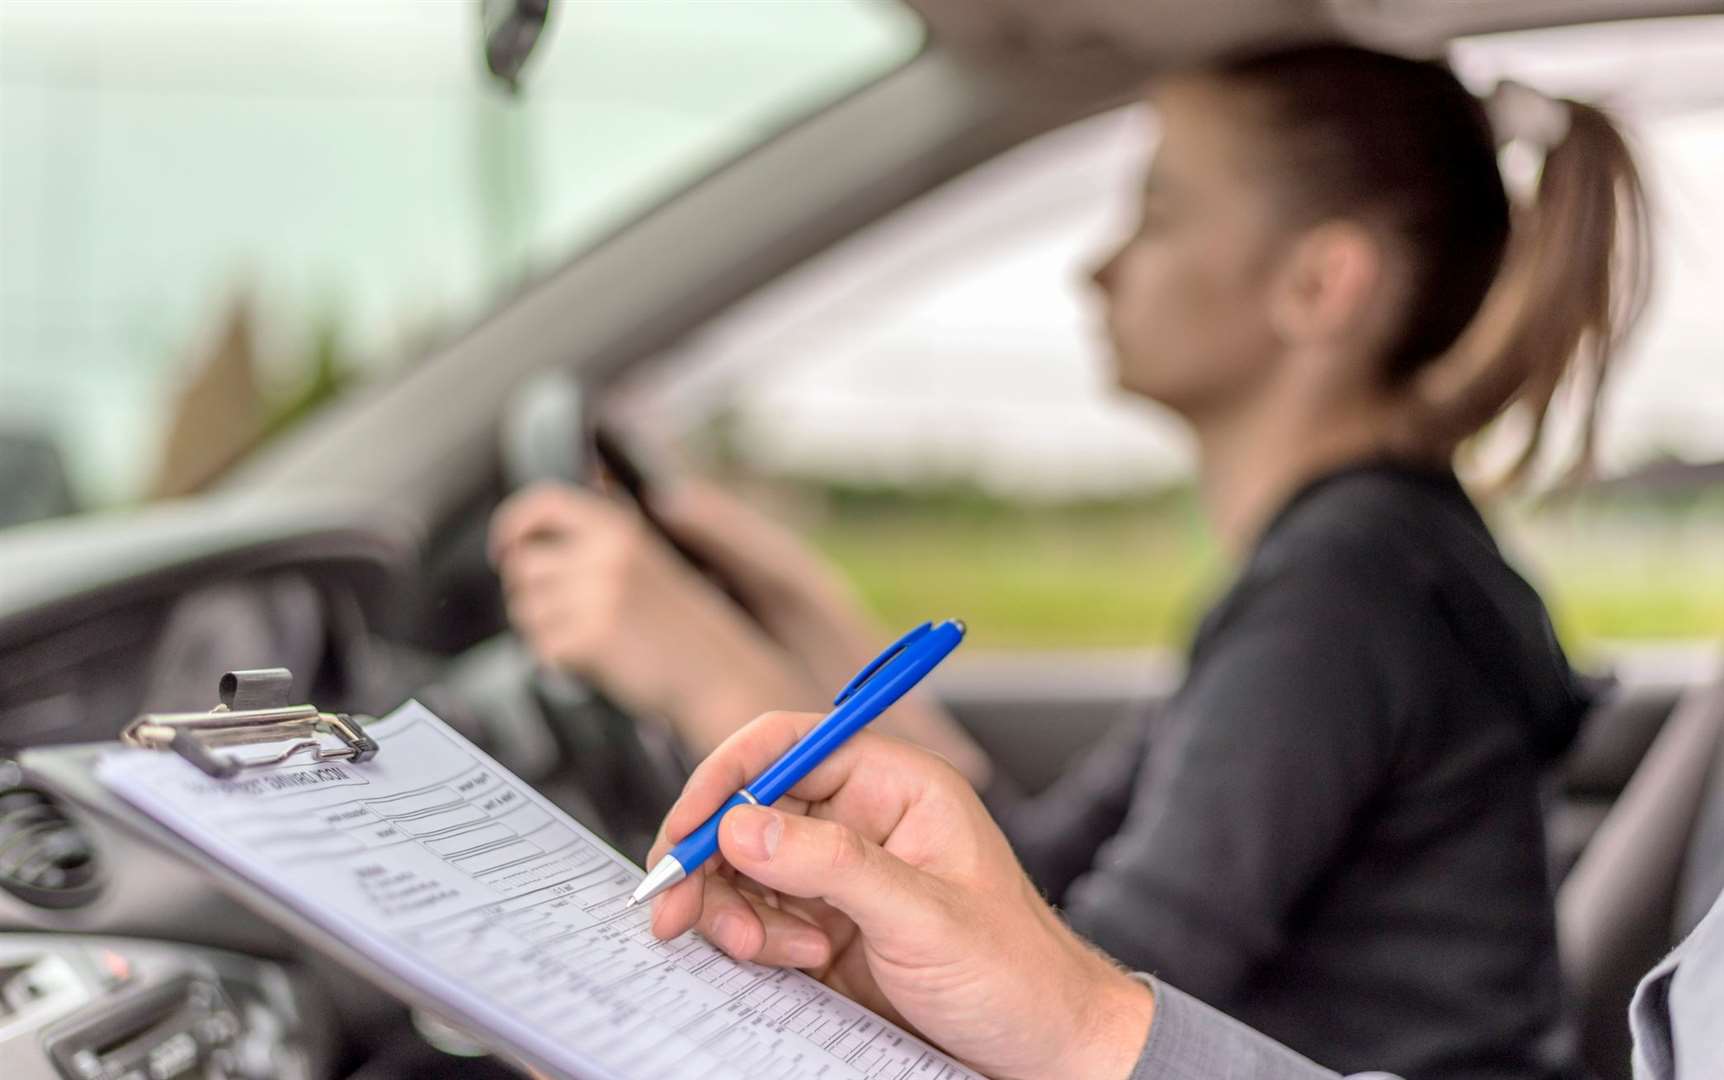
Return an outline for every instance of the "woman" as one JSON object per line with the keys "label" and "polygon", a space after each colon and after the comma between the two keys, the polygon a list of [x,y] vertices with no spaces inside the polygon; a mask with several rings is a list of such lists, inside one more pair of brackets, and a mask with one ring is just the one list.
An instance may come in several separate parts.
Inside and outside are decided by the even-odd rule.
{"label": "woman", "polygon": [[[1611,357],[1643,294],[1644,197],[1626,144],[1599,110],[1518,91],[1502,95],[1499,129],[1446,67],[1328,44],[1233,60],[1163,80],[1152,94],[1161,134],[1138,229],[1097,273],[1122,387],[1171,407],[1194,428],[1205,511],[1241,572],[1198,630],[1185,683],[1156,721],[1122,731],[1036,800],[988,792],[1019,859],[1076,930],[1125,964],[1158,974],[1305,1054],[1341,1069],[1388,1068],[1410,1078],[1544,1077],[1567,1067],[1538,792],[1543,770],[1573,737],[1588,698],[1559,649],[1540,599],[1504,562],[1450,466],[1462,442],[1507,411],[1529,432],[1511,474],[1531,468],[1552,396],[1570,379],[1586,397],[1584,456]],[[862,653],[860,619],[790,543],[709,494],[671,501],[666,515],[726,573],[761,621],[754,630],[612,508],[571,494],[537,491],[500,513],[494,541],[516,624],[545,659],[579,667],[631,706],[668,715],[694,747],[710,748],[758,707],[812,701],[802,685],[839,682]],[[989,781],[985,756],[927,703],[896,718],[897,730],[950,756],[979,784]],[[1535,194],[1513,206],[1497,164],[1497,136],[1517,136],[1547,151]],[[546,529],[572,538],[555,548],[523,542]],[[710,708],[691,704],[701,684],[724,688]],[[686,626],[684,643],[653,636]]]}

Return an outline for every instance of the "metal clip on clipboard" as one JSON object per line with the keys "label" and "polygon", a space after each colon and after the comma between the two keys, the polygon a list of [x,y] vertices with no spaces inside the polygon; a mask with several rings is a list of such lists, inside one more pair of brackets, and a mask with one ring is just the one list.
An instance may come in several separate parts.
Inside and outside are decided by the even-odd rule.
{"label": "metal clip on clipboard", "polygon": [[[344,760],[359,764],[376,756],[377,744],[350,715],[322,712],[311,704],[288,704],[293,675],[285,668],[232,671],[224,675],[219,686],[220,703],[208,713],[144,714],[125,727],[120,737],[124,745],[156,750],[172,750],[213,778],[228,779],[245,769],[276,766],[301,753],[309,753],[312,761]],[[216,753],[217,748],[278,742],[298,740],[271,757],[250,760]],[[335,735],[343,746],[325,747],[316,736],[325,732]]]}

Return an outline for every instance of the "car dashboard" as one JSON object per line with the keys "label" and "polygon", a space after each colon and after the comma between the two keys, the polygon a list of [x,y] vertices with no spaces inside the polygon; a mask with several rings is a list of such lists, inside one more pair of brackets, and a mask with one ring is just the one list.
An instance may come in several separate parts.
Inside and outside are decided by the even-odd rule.
{"label": "car dashboard", "polygon": [[244,1080],[423,1075],[447,1070],[408,1064],[377,1072],[369,1063],[388,1046],[416,1040],[405,1009],[226,898],[197,866],[150,844],[53,778],[20,765],[42,747],[107,743],[140,711],[210,709],[222,670],[248,666],[288,666],[301,675],[294,694],[333,709],[367,711],[395,703],[418,675],[390,651],[383,624],[416,562],[413,536],[293,507],[271,514],[217,507],[127,515],[116,524],[85,520],[8,532],[0,560],[10,571],[0,586],[0,1074],[11,1080]]}

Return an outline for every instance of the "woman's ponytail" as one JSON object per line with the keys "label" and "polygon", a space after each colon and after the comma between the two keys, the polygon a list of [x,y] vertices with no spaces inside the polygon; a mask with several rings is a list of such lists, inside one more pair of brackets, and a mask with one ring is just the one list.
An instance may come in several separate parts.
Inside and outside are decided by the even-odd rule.
{"label": "woman's ponytail", "polygon": [[[1346,44],[1326,43],[1232,58],[1207,70],[1224,85],[1250,97],[1257,107],[1244,114],[1263,136],[1257,145],[1291,221],[1357,220],[1380,230],[1407,256],[1408,279],[1403,316],[1383,351],[1383,384],[1408,403],[1407,453],[1446,458],[1505,413],[1525,427],[1505,480],[1524,481],[1540,458],[1554,400],[1572,390],[1580,397],[1582,432],[1570,474],[1590,468],[1599,401],[1625,336],[1645,303],[1650,273],[1648,203],[1628,144],[1604,112],[1578,102],[1556,101],[1512,81],[1482,101],[1465,88],[1446,64],[1394,56]],[[1535,174],[1524,199],[1503,178],[1515,150],[1532,159]]]}
{"label": "woman's ponytail", "polygon": [[1448,355],[1422,371],[1417,388],[1423,403],[1424,437],[1454,447],[1501,415],[1514,414],[1525,433],[1500,481],[1506,486],[1524,484],[1543,450],[1546,424],[1558,391],[1576,393],[1581,409],[1579,443],[1565,472],[1571,479],[1591,470],[1600,400],[1623,341],[1646,304],[1651,271],[1649,213],[1643,182],[1624,137],[1605,113],[1584,103],[1548,99],[1517,84],[1504,84],[1486,104],[1500,143],[1547,146],[1532,197],[1514,205],[1508,245],[1499,274],[1476,317]]}

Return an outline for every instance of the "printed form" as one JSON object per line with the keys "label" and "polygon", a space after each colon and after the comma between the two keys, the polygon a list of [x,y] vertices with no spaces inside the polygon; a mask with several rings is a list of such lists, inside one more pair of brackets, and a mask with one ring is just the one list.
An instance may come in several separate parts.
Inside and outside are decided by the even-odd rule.
{"label": "printed form", "polygon": [[97,775],[109,788],[190,843],[465,1020],[495,1034],[503,1044],[581,1080],[693,1079],[977,1080],[975,1073],[801,973],[735,962],[693,934],[662,943],[650,935],[647,906],[625,907],[642,872],[415,702],[366,728],[380,746],[373,761],[310,763],[249,772],[215,781],[176,756],[144,750],[122,750],[102,759]]}

